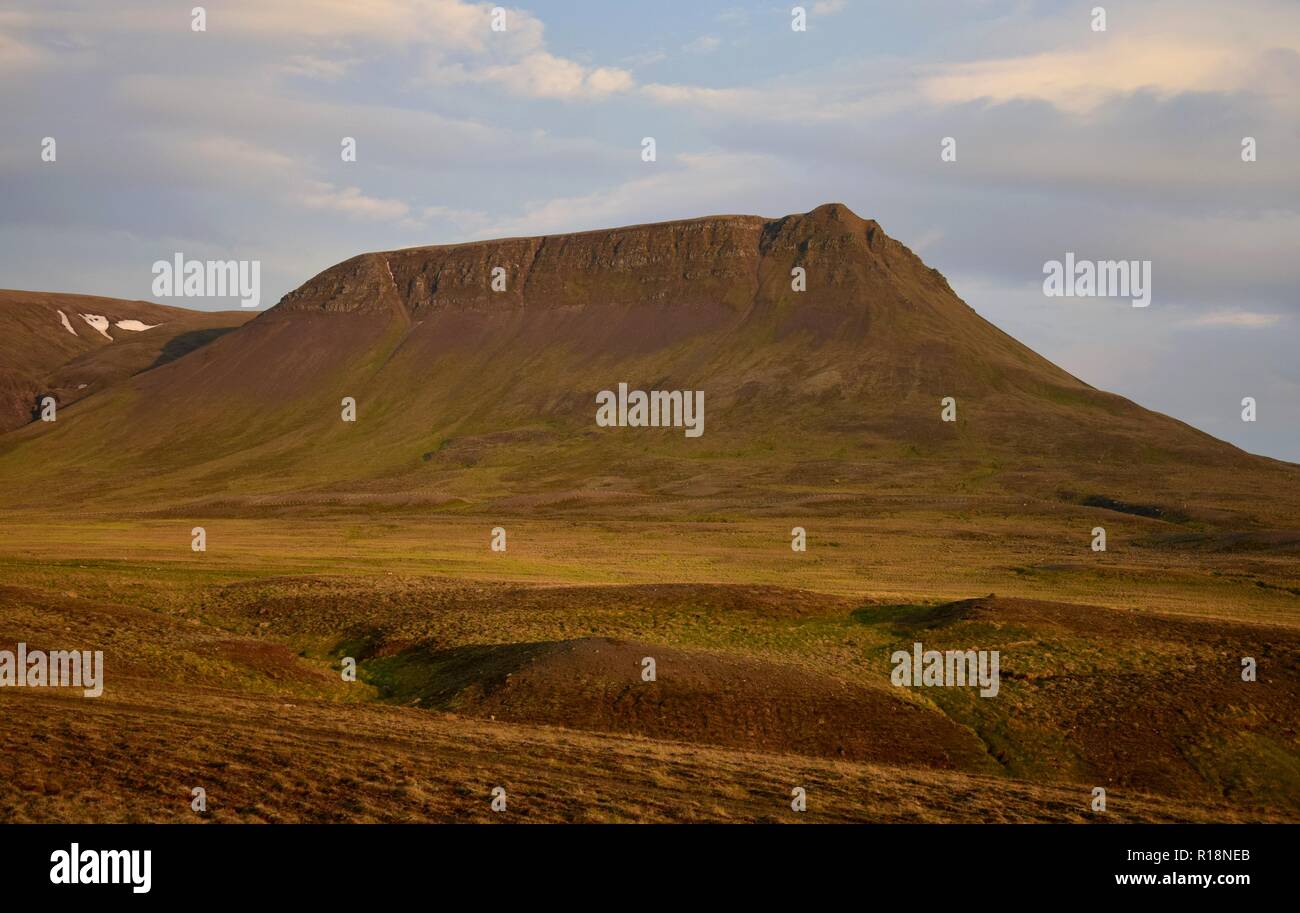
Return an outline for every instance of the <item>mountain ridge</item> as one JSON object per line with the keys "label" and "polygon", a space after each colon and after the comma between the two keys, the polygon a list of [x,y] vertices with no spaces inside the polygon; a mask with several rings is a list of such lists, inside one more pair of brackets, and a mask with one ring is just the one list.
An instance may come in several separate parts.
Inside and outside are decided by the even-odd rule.
{"label": "mountain ridge", "polygon": [[[579,266],[585,272],[628,272],[663,263],[665,248],[674,263],[686,263],[682,278],[690,278],[689,268],[715,251],[725,260],[746,259],[751,252],[757,259],[802,244],[806,250],[812,234],[830,234],[838,244],[859,240],[864,249],[881,257],[898,256],[927,271],[950,293],[951,288],[939,272],[926,267],[910,250],[885,234],[877,222],[858,217],[842,203],[826,203],[807,213],[774,218],[727,214],[539,236],[518,236],[447,244],[427,245],[358,254],[328,268],[283,297],[269,312],[292,310],[339,310],[330,304],[359,290],[345,280],[350,277],[369,284],[369,290],[381,295],[386,284],[408,300],[414,292],[421,302],[412,311],[417,315],[438,293],[449,306],[466,301],[517,304],[529,291],[529,282],[535,274],[548,275],[563,266]],[[503,292],[492,292],[483,276],[498,266],[507,270],[508,286]],[[575,265],[566,255],[576,252],[585,255],[586,261]],[[427,275],[431,265],[437,269],[431,286]],[[366,302],[352,301],[353,308],[366,309]],[[439,281],[445,272],[450,284]]]}

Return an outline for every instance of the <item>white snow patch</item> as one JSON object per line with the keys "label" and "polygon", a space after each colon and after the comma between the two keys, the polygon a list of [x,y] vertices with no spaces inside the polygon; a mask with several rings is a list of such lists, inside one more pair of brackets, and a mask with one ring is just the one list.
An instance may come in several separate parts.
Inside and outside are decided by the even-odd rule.
{"label": "white snow patch", "polygon": [[110,325],[109,319],[105,316],[90,314],[79,314],[85,322],[108,339],[113,340],[107,331]]}
{"label": "white snow patch", "polygon": [[66,315],[62,310],[56,310],[59,316],[63,326],[68,332],[75,336],[78,335]]}
{"label": "white snow patch", "polygon": [[127,320],[120,320],[115,323],[115,326],[121,329],[139,332],[151,329],[162,324],[147,325],[138,320],[131,319]]}

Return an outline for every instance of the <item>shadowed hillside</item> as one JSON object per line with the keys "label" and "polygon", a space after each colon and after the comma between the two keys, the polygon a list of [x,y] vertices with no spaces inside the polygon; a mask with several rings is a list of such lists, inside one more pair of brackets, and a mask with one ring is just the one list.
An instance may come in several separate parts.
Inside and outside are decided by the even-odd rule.
{"label": "shadowed hillside", "polygon": [[0,433],[17,428],[39,417],[39,399],[52,395],[60,409],[141,372],[173,361],[250,320],[254,313],[234,311],[209,313],[151,303],[84,295],[0,290]]}

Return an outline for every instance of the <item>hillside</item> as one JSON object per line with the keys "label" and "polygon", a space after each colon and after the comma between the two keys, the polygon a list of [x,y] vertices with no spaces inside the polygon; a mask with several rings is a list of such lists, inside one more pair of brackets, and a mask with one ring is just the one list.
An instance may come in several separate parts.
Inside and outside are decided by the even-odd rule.
{"label": "hillside", "polygon": [[202,312],[151,303],[86,295],[0,290],[0,433],[29,424],[39,413],[39,399],[52,395],[60,409],[136,374],[174,360],[253,318],[253,312]]}

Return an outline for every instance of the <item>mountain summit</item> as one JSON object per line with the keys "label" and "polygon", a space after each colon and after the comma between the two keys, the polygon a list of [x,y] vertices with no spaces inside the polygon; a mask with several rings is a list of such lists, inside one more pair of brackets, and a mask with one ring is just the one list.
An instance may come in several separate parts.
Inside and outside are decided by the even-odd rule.
{"label": "mountain summit", "polygon": [[[1051,511],[1063,500],[1089,498],[1195,515],[1197,492],[1212,492],[1217,517],[1224,500],[1245,502],[1238,520],[1279,510],[1254,494],[1263,485],[1294,484],[1296,467],[1251,456],[1179,422],[1084,384],[991,325],[958,298],[945,279],[874,223],[835,202],[780,219],[728,215],[534,238],[516,238],[362,254],[323,271],[254,320],[199,350],[66,408],[55,425],[33,424],[0,440],[0,481],[44,480],[103,508],[252,509],[265,505],[363,505],[500,511],[717,513],[798,510],[852,514],[900,503],[957,507],[1006,500]],[[702,394],[708,431],[695,438],[662,426],[596,422],[597,397],[621,386],[645,395]],[[42,499],[40,486],[5,484],[18,506]],[[355,402],[356,421],[344,421],[344,398]]]}

